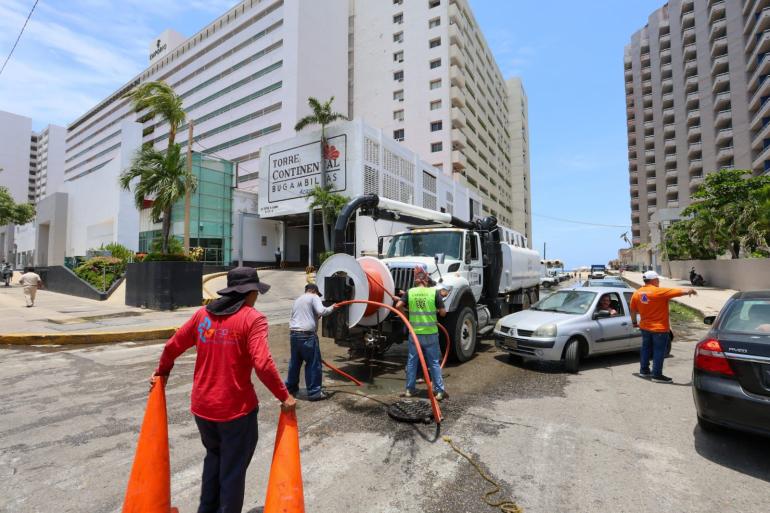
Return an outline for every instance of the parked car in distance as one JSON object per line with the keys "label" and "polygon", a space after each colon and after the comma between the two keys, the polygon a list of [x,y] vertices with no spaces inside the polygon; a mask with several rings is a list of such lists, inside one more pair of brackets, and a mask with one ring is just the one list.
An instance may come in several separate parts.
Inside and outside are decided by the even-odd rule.
{"label": "parked car in distance", "polygon": [[[515,356],[546,361],[563,362],[566,370],[570,372],[577,372],[583,359],[597,355],[631,351],[638,351],[641,345],[641,332],[631,325],[629,305],[633,291],[614,287],[580,287],[572,289],[557,291],[535,303],[530,309],[507,315],[499,320],[493,332],[497,347]],[[599,306],[600,300],[606,296],[609,300],[609,310],[602,310]]]}
{"label": "parked car in distance", "polygon": [[558,285],[559,281],[556,277],[552,276],[541,276],[540,279],[540,286],[544,288],[550,288]]}
{"label": "parked car in distance", "polygon": [[726,302],[718,316],[704,317],[704,322],[712,326],[705,338],[696,345],[693,366],[693,395],[699,424],[705,431],[720,427],[726,427],[770,436],[770,291],[737,292]]}
{"label": "parked car in distance", "polygon": [[613,279],[613,277],[606,277],[603,279],[590,279],[584,282],[582,286],[585,287],[606,287],[623,288],[632,289],[632,287],[622,280],[618,279]]}

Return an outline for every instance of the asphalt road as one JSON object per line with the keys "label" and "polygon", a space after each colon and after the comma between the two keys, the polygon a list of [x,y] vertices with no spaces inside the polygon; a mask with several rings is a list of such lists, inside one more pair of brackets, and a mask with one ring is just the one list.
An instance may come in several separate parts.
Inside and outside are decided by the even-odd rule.
{"label": "asphalt road", "polygon": [[[679,337],[665,371],[675,379],[675,385],[654,384],[633,375],[638,369],[634,354],[593,359],[578,375],[566,375],[555,365],[513,364],[487,341],[475,359],[444,371],[450,398],[442,404],[446,418],[441,431],[480,462],[482,468],[502,486],[502,495],[517,502],[526,512],[766,512],[770,498],[770,441],[746,435],[704,433],[697,427],[690,389],[691,358],[694,343],[704,331],[700,326],[677,326]],[[120,511],[146,398],[147,381],[161,350],[160,343],[71,348],[0,348],[0,513],[42,512],[110,513]],[[436,435],[434,425],[395,424],[384,411],[403,387],[404,348],[395,348],[375,365],[348,359],[345,351],[324,340],[323,357],[369,383],[361,391],[325,372],[325,382],[334,397],[321,403],[300,402],[299,415],[306,511],[313,512],[496,512],[481,500],[488,486],[465,460]],[[188,408],[194,353],[179,359],[168,385],[173,501],[182,513],[195,512],[203,451]],[[275,433],[278,406],[261,385],[256,385],[261,402],[259,446],[249,471],[244,512],[261,513]],[[286,327],[271,327],[273,353],[282,372],[288,367]]]}

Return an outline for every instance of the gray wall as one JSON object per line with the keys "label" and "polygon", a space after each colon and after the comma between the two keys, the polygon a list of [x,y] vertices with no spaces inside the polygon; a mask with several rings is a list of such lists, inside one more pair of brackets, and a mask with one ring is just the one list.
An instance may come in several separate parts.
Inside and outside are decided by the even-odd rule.
{"label": "gray wall", "polygon": [[[742,291],[770,289],[770,259],[737,259],[735,260],[712,260],[674,261],[670,262],[672,278],[689,280],[689,270],[694,266],[699,274],[703,275],[707,286],[712,286]],[[662,272],[667,273],[669,262],[664,262]]]}

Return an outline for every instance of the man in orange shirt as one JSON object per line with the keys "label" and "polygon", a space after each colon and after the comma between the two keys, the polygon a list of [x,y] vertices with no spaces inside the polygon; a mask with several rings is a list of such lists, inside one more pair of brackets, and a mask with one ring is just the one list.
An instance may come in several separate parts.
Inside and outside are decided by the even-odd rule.
{"label": "man in orange shirt", "polygon": [[[670,383],[672,379],[662,374],[663,363],[669,338],[670,327],[669,316],[669,300],[676,297],[698,294],[694,289],[681,289],[663,288],[659,286],[659,277],[655,271],[648,271],[643,274],[644,286],[636,290],[631,298],[630,309],[631,317],[633,326],[641,328],[642,336],[642,345],[640,359],[640,375],[645,376],[650,376],[649,360],[651,352],[653,361],[652,378],[653,382]],[[641,322],[637,323],[637,315],[641,315]]]}

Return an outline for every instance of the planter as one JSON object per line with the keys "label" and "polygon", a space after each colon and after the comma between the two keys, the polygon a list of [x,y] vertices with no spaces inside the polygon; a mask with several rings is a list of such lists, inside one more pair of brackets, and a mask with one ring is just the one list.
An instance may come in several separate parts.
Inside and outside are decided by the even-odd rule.
{"label": "planter", "polygon": [[128,264],[126,275],[126,305],[161,310],[171,310],[181,307],[202,305],[202,284],[203,264],[199,262],[154,261]]}

